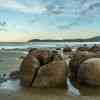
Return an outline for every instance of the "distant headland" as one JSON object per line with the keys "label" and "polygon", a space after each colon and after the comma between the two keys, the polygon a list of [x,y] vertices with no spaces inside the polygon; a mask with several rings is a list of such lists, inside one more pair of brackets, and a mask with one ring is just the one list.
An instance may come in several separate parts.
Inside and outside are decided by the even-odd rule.
{"label": "distant headland", "polygon": [[39,39],[34,39],[27,41],[30,42],[100,42],[100,36],[96,36],[96,37],[84,39],[68,39],[58,40],[46,39],[43,40]]}

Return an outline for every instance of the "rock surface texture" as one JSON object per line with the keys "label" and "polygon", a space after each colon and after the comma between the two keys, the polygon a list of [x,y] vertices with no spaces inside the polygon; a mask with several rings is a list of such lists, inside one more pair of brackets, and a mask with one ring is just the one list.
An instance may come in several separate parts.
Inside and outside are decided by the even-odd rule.
{"label": "rock surface texture", "polygon": [[21,65],[20,70],[20,74],[21,84],[24,86],[30,86],[40,88],[48,88],[55,87],[53,88],[60,87],[65,87],[66,79],[66,77],[68,73],[67,66],[64,61],[63,61],[59,55],[53,52],[50,53],[49,51],[43,51],[39,50],[41,51],[34,50],[36,51],[31,51],[24,59]]}
{"label": "rock surface texture", "polygon": [[100,58],[92,58],[85,60],[80,66],[80,67],[78,71],[78,80],[80,80],[82,82],[92,86],[100,86]]}
{"label": "rock surface texture", "polygon": [[70,65],[71,79],[79,82],[89,84],[87,85],[95,86],[100,85],[99,82],[100,82],[99,77],[100,79],[100,54],[88,52],[76,52],[78,53],[74,54],[70,62],[70,63],[69,67]]}

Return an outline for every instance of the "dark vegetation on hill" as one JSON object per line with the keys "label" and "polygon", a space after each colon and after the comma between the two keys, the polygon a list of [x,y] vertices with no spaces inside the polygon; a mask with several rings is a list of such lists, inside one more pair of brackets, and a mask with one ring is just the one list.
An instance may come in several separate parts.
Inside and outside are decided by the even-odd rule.
{"label": "dark vegetation on hill", "polygon": [[30,42],[100,42],[100,36],[96,36],[96,37],[85,39],[70,39],[58,40],[46,39],[47,40],[34,39],[27,41]]}

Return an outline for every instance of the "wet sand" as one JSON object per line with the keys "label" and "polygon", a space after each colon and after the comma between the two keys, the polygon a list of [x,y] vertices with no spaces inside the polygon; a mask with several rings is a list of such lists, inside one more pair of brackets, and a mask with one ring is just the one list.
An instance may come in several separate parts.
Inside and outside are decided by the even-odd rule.
{"label": "wet sand", "polygon": [[33,88],[35,89],[31,88],[22,88],[20,85],[20,81],[18,80],[8,80],[8,81],[1,84],[0,87],[0,100],[2,97],[2,100],[23,100],[21,99],[26,100],[31,100],[36,98],[36,100],[39,100],[37,99],[42,100],[40,99],[44,100],[44,98],[47,99],[51,99],[53,96],[55,99],[56,100],[56,96],[58,99],[58,95],[60,97],[66,97],[67,95],[66,89],[59,89],[55,88],[47,89],[46,88],[42,89],[41,87],[41,89]]}
{"label": "wet sand", "polygon": [[4,85],[1,85],[0,90],[0,99],[3,100],[52,100],[50,99],[55,100],[81,100],[79,99],[84,100],[100,100],[100,98],[95,96],[90,97],[88,96],[80,96],[74,97],[68,96],[66,90],[64,89],[53,89],[55,88],[51,89],[37,89],[33,88],[35,89],[29,88],[24,88],[20,87],[19,82],[18,80],[14,81],[10,81],[12,80],[9,81],[2,84]]}
{"label": "wet sand", "polygon": [[100,98],[98,97],[91,97],[87,96],[89,97],[84,96],[83,98],[83,96],[79,97],[70,97],[66,96],[68,97],[62,96],[49,96],[51,95],[47,96],[46,95],[44,96],[33,96],[35,95],[31,96],[27,96],[27,97],[21,94],[22,95],[14,95],[6,94],[4,95],[0,94],[0,98],[3,100],[100,100]]}

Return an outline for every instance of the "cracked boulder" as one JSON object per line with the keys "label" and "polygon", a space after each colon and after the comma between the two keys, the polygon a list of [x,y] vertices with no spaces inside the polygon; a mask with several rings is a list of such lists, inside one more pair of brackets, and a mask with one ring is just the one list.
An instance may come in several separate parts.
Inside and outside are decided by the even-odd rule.
{"label": "cracked boulder", "polygon": [[48,64],[41,67],[40,68],[38,72],[37,76],[32,85],[32,87],[37,87],[41,88],[45,87],[46,88],[53,87],[56,88],[54,87],[58,88],[62,88],[66,86],[65,82],[66,83],[67,70],[64,62],[62,61],[57,62],[59,61],[53,61],[55,62],[52,62]]}
{"label": "cracked boulder", "polygon": [[64,61],[60,59],[59,58],[58,60],[59,56],[52,53],[47,52],[49,51],[34,50],[36,51],[31,51],[31,53],[30,53],[23,59],[20,69],[20,77],[21,85],[24,86],[30,86],[40,88],[44,88],[44,87],[48,88],[55,87],[53,88],[60,87],[65,87],[66,79],[68,72],[68,68]]}
{"label": "cracked boulder", "polygon": [[27,55],[24,59],[21,64],[20,71],[20,75],[21,85],[24,86],[31,86],[32,82],[32,80],[35,74],[37,69],[40,67],[40,63],[39,62],[35,57],[31,55]]}

